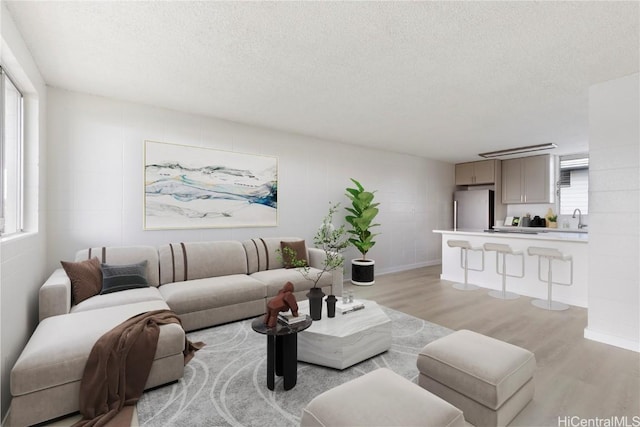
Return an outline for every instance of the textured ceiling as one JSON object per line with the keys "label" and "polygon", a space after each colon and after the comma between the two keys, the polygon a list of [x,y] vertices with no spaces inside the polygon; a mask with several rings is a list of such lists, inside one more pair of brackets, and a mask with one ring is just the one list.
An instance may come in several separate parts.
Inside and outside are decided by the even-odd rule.
{"label": "textured ceiling", "polygon": [[189,2],[5,1],[46,82],[51,86],[174,109],[344,142],[450,161],[475,160],[479,152],[550,142],[558,143],[560,154],[588,149],[588,89],[592,84],[639,72],[639,2]]}

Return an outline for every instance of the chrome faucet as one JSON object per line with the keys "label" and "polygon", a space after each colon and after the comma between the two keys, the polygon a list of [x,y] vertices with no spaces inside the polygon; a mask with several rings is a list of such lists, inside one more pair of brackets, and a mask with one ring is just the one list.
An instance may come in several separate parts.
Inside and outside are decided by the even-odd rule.
{"label": "chrome faucet", "polygon": [[576,208],[573,213],[572,218],[576,218],[576,212],[577,212],[579,216],[578,219],[578,229],[581,229],[586,226],[586,225],[582,223],[582,214],[579,208]]}

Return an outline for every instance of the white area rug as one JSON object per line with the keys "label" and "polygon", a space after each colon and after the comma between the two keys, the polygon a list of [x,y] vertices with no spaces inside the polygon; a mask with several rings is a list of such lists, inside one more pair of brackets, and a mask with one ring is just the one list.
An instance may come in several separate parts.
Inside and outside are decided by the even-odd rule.
{"label": "white area rug", "polygon": [[284,391],[281,378],[276,376],[275,391],[268,390],[266,383],[266,337],[253,331],[251,327],[251,319],[194,332],[187,334],[191,341],[202,341],[207,344],[185,368],[185,377],[177,383],[146,392],[137,405],[138,417],[141,426],[298,426],[302,410],[313,397],[338,385],[381,367],[386,367],[415,382],[418,374],[416,363],[418,351],[426,344],[453,331],[446,328],[385,307],[381,307],[392,320],[392,347],[389,351],[341,371],[299,362],[297,384],[291,391]]}

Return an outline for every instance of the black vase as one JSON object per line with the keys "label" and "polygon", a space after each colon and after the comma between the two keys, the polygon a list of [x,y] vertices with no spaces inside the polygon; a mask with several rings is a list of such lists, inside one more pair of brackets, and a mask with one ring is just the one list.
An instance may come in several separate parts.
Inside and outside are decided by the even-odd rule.
{"label": "black vase", "polygon": [[326,299],[327,309],[327,314],[329,318],[331,318],[335,317],[335,313],[336,305],[337,298],[333,295],[329,295]]}
{"label": "black vase", "polygon": [[322,302],[325,295],[321,288],[311,288],[306,295],[308,297],[309,303],[310,315],[312,320],[321,320],[322,316]]}

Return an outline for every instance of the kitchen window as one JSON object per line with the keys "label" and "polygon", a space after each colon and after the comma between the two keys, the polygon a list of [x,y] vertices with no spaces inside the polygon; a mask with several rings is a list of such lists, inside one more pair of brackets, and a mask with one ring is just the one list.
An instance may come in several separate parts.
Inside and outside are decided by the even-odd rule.
{"label": "kitchen window", "polygon": [[4,70],[0,66],[0,163],[2,170],[0,177],[0,234],[7,235],[23,232],[23,95]]}
{"label": "kitchen window", "polygon": [[583,215],[588,213],[588,199],[589,177],[588,171],[589,163],[589,158],[587,154],[581,154],[577,155],[560,156],[560,178],[558,182],[558,194],[560,202],[560,215],[572,215],[575,209],[579,209]]}

